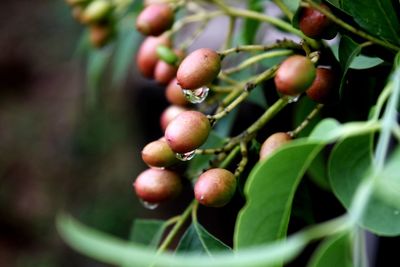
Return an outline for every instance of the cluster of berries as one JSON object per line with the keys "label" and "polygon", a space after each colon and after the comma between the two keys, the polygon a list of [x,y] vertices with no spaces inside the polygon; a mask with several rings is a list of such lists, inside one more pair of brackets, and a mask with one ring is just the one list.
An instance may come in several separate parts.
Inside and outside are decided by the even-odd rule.
{"label": "cluster of berries", "polygon": [[[208,87],[217,77],[221,70],[221,64],[222,58],[220,54],[208,48],[203,48],[196,50],[185,57],[183,51],[173,51],[170,39],[164,33],[172,26],[174,19],[174,10],[169,4],[148,4],[137,18],[136,24],[137,30],[147,36],[140,48],[137,55],[137,65],[140,71],[145,77],[153,78],[161,84],[168,84],[165,95],[172,105],[161,115],[161,125],[165,133],[163,137],[148,144],[142,149],[142,159],[150,168],[141,173],[134,182],[134,189],[141,200],[151,203],[158,203],[177,196],[182,189],[181,176],[174,170],[174,166],[184,157],[188,157],[206,141],[211,130],[212,126],[208,116],[195,110],[188,110],[187,106],[189,103],[185,97],[184,91],[194,91],[204,87]],[[336,87],[336,74],[330,67],[322,66],[316,67],[312,59],[307,55],[293,55],[283,61],[276,72],[274,81],[278,93],[286,97],[291,97],[299,95],[305,92],[311,99],[319,103],[327,103]],[[202,173],[194,183],[194,195],[198,202],[206,206],[215,207],[221,207],[228,203],[236,191],[236,176],[231,172],[222,168],[212,168]],[[301,11],[299,24],[303,33],[313,38],[332,38],[332,25],[328,19],[316,10],[307,8]],[[263,160],[279,147],[293,139],[290,133],[278,132],[267,138],[263,143],[260,150],[260,159]],[[314,25],[319,25],[318,30]]]}
{"label": "cluster of berries", "polygon": [[98,48],[105,46],[112,38],[115,33],[115,28],[113,16],[113,12],[115,8],[111,0],[65,0],[70,5],[72,14],[75,19],[80,23],[87,26],[89,30],[89,36],[91,44],[95,47]]}

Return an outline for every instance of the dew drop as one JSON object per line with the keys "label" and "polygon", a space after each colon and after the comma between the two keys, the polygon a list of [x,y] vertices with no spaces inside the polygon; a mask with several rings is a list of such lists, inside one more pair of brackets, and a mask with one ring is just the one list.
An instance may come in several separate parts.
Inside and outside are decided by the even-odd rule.
{"label": "dew drop", "polygon": [[301,94],[300,94],[293,96],[289,96],[288,99],[288,103],[293,103],[297,102],[300,98]]}
{"label": "dew drop", "polygon": [[153,203],[141,200],[140,200],[143,206],[147,209],[152,210],[156,209],[159,205],[158,203]]}
{"label": "dew drop", "polygon": [[184,153],[176,153],[176,158],[182,161],[188,161],[192,159],[195,155],[195,150],[192,151]]}
{"label": "dew drop", "polygon": [[183,93],[188,100],[190,102],[194,104],[203,102],[206,98],[207,97],[209,92],[209,88],[205,86],[202,87],[194,90],[191,90],[183,89]]}

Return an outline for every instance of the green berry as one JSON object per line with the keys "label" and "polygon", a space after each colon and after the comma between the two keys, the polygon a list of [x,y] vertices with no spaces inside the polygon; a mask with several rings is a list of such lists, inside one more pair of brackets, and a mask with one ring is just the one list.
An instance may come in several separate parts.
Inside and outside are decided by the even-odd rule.
{"label": "green berry", "polygon": [[197,201],[203,205],[211,207],[221,207],[227,204],[231,199],[235,193],[237,184],[235,176],[229,171],[221,168],[215,168],[208,170],[202,174],[200,176],[196,182],[194,187],[195,197]]}

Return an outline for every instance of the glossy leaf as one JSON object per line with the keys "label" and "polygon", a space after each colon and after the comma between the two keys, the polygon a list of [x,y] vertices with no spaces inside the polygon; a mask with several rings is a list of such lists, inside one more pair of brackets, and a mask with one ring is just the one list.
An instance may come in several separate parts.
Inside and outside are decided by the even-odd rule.
{"label": "glossy leaf", "polygon": [[[329,162],[329,176],[333,192],[346,208],[349,208],[355,192],[361,181],[370,175],[370,167],[372,163],[372,139],[371,135],[365,135],[348,138],[336,145],[331,155]],[[363,214],[360,224],[370,231],[381,235],[394,236],[400,234],[400,214],[398,209],[388,204],[378,196],[380,194],[373,193]]]}
{"label": "glossy leaf", "polygon": [[339,60],[341,67],[342,72],[342,76],[340,84],[340,88],[339,90],[341,94],[346,80],[346,75],[350,66],[354,59],[361,51],[362,47],[348,37],[347,36],[343,36],[340,41],[339,48]]}
{"label": "glossy leaf", "polygon": [[250,249],[234,253],[230,252],[217,252],[211,257],[207,255],[189,254],[180,255],[179,253],[175,254],[168,252],[157,254],[151,249],[147,248],[140,244],[132,243],[119,239],[83,225],[70,216],[61,213],[57,218],[57,229],[64,241],[68,243],[71,247],[82,253],[99,261],[110,264],[137,267],[149,266],[153,264],[158,267],[202,267],[206,266],[221,267],[266,267],[283,259],[285,262],[291,259],[299,253],[305,246],[307,241],[300,236],[289,238],[285,241],[279,241],[268,245],[260,246],[254,249]]}
{"label": "glossy leaf", "polygon": [[202,226],[198,222],[193,222],[187,230],[181,240],[177,248],[177,252],[183,254],[189,252],[193,252],[201,254],[206,254],[211,256],[215,251],[227,251],[231,249],[221,241],[212,235]]}
{"label": "glossy leaf", "polygon": [[310,267],[353,267],[352,261],[351,246],[351,240],[348,233],[334,236],[327,239],[318,247],[307,266]]}
{"label": "glossy leaf", "polygon": [[349,13],[359,25],[370,33],[387,41],[396,44],[400,44],[400,25],[396,13],[395,9],[391,2],[387,0],[372,0],[368,1],[362,0],[343,0],[342,5],[343,9]]}
{"label": "glossy leaf", "polygon": [[[385,61],[378,57],[372,57],[361,54],[360,54],[356,56],[355,57],[348,68],[353,69],[357,69],[359,70],[372,68],[381,64]],[[336,59],[339,60],[339,45],[334,44],[330,46],[330,48],[335,56]]]}
{"label": "glossy leaf", "polygon": [[300,140],[291,142],[277,150],[266,160],[258,163],[251,172],[246,183],[245,189],[245,193],[247,200],[246,204],[240,212],[236,224],[234,239],[234,244],[236,249],[241,249],[267,243],[282,238],[286,235],[293,198],[299,183],[310,163],[322,148],[324,146],[319,142],[306,142],[306,140]]}
{"label": "glossy leaf", "polygon": [[158,245],[167,226],[166,222],[161,220],[152,220],[138,219],[134,221],[133,226],[131,231],[130,240],[136,243],[146,245],[150,247],[154,248]]}

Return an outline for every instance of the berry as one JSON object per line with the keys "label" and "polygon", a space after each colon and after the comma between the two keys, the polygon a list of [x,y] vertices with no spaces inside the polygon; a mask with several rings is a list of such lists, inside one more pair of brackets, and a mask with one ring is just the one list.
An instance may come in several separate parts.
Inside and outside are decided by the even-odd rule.
{"label": "berry", "polygon": [[136,58],[138,68],[142,75],[148,78],[153,78],[155,68],[158,61],[159,60],[157,56],[156,51],[158,45],[163,45],[170,46],[171,40],[163,36],[159,37],[148,37],[144,40],[139,49],[137,55],[137,60]]}
{"label": "berry", "polygon": [[181,88],[177,83],[177,82],[176,78],[172,80],[168,85],[165,92],[167,100],[172,104],[174,105],[183,106],[187,105],[190,103],[184,95]]}
{"label": "berry", "polygon": [[[307,7],[302,9],[300,14],[299,21],[299,27],[302,32],[308,37],[320,39],[321,38],[330,40],[336,36],[337,32],[336,28],[332,21],[328,17],[319,11],[315,9]],[[324,4],[319,5],[330,12],[330,8]]]}
{"label": "berry", "polygon": [[181,192],[182,188],[182,184],[180,178],[176,173],[169,170],[161,169],[148,169],[139,174],[133,185],[135,191],[138,197],[144,201],[151,203],[159,203],[173,198],[177,196]]}
{"label": "berry", "polygon": [[337,87],[338,83],[338,78],[336,74],[332,69],[324,67],[317,67],[316,77],[313,83],[306,91],[307,96],[314,101],[320,103],[326,103],[331,102],[334,96],[334,92]]}
{"label": "berry", "polygon": [[113,8],[113,7],[110,1],[106,0],[96,0],[92,2],[91,2],[86,8],[83,15],[85,22],[89,23],[93,23],[106,20]]}
{"label": "berry", "polygon": [[234,194],[236,190],[236,184],[237,184],[235,176],[229,171],[221,168],[213,168],[215,169],[210,169],[200,175],[194,187],[195,197],[199,203],[206,206],[213,207],[221,207],[225,205],[230,201]]}
{"label": "berry", "polygon": [[174,153],[169,146],[164,138],[151,142],[144,147],[141,153],[144,162],[151,167],[168,167],[174,164],[178,161]]}
{"label": "berry", "polygon": [[160,120],[161,129],[164,131],[165,131],[169,123],[176,117],[180,114],[186,111],[187,111],[187,109],[183,107],[172,105],[165,109],[161,115]]}
{"label": "berry", "polygon": [[163,61],[159,60],[156,65],[154,72],[154,78],[159,84],[164,85],[168,84],[175,76],[176,75],[177,67],[169,64]]}
{"label": "berry", "polygon": [[148,6],[141,12],[137,18],[136,23],[136,27],[138,31],[145,35],[158,36],[166,30],[171,27],[174,19],[174,14],[172,9],[169,5],[165,4],[153,4]]}
{"label": "berry", "polygon": [[295,55],[286,59],[280,66],[276,73],[275,79],[274,79],[277,91],[284,95],[297,95],[305,91],[311,85],[315,78],[316,74],[316,69],[312,61],[308,58],[304,56],[299,55]]}
{"label": "berry", "polygon": [[89,34],[91,44],[96,48],[100,48],[107,44],[108,42],[111,38],[113,34],[113,31],[110,25],[102,24],[92,24],[94,25],[90,25],[90,36]]}
{"label": "berry", "polygon": [[196,111],[185,111],[172,120],[168,125],[165,131],[165,136],[167,140],[168,144],[174,152],[181,153],[186,153],[194,150],[202,145],[206,140],[211,129],[211,125],[207,117],[203,113]]}
{"label": "berry", "polygon": [[277,132],[268,137],[263,143],[260,150],[259,154],[260,156],[260,160],[266,159],[272,153],[278,148],[284,144],[290,142],[292,139],[290,135],[284,132]]}
{"label": "berry", "polygon": [[210,49],[205,48],[201,48],[191,53],[183,60],[178,69],[177,73],[177,77],[178,83],[183,89],[194,90],[207,85],[211,83],[217,76],[220,71],[221,67],[221,59],[219,54],[214,51]]}

